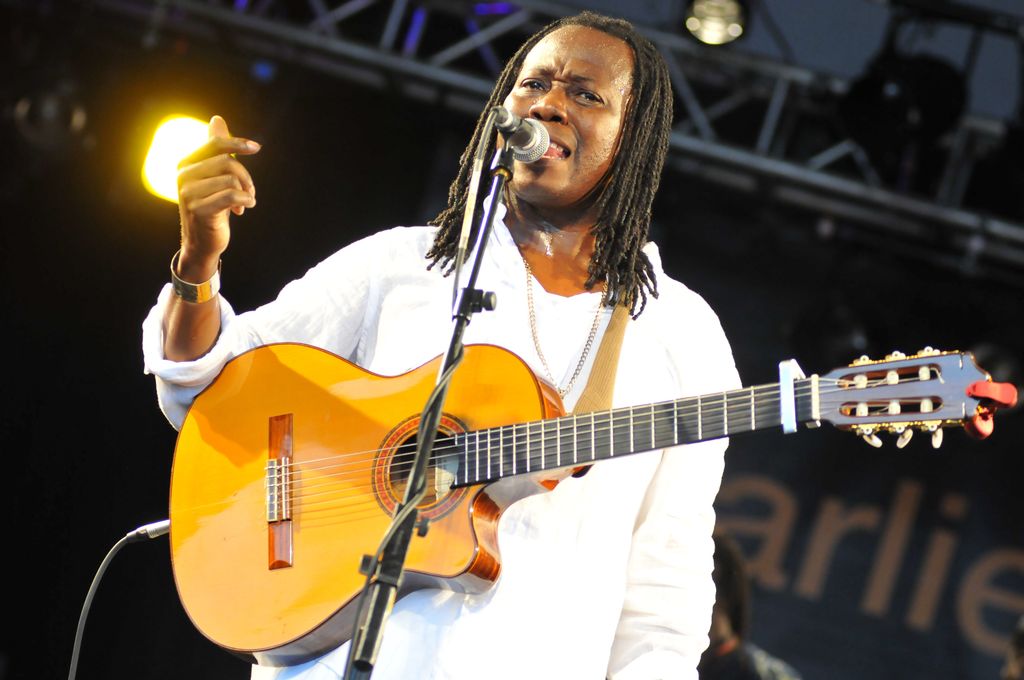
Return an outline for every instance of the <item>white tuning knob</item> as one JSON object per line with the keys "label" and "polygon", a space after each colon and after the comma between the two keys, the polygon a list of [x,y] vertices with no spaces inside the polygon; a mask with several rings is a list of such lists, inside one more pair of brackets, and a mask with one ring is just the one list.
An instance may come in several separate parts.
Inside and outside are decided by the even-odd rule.
{"label": "white tuning knob", "polygon": [[912,429],[908,428],[902,432],[897,440],[896,444],[897,448],[902,449],[908,444],[912,437],[914,432]]}
{"label": "white tuning knob", "polygon": [[875,448],[880,448],[882,445],[882,441],[877,435],[872,433],[873,434],[868,434],[862,435],[863,440],[870,445]]}
{"label": "white tuning knob", "polygon": [[943,439],[943,431],[940,427],[932,433],[931,441],[933,448],[937,449],[941,446]]}

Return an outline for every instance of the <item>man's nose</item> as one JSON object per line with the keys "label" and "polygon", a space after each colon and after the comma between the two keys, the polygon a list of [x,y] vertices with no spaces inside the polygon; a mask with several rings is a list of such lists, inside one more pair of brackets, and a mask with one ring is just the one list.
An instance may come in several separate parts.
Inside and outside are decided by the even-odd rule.
{"label": "man's nose", "polygon": [[553,86],[532,104],[529,110],[529,114],[532,118],[548,122],[564,123],[567,119],[566,99],[566,95],[561,87]]}

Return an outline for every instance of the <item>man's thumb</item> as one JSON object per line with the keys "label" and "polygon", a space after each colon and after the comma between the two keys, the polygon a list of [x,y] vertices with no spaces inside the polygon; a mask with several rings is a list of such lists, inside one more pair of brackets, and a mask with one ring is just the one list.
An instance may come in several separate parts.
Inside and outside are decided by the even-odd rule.
{"label": "man's thumb", "polygon": [[220,115],[214,115],[211,119],[208,126],[208,134],[211,139],[215,137],[226,138],[230,136],[226,121]]}

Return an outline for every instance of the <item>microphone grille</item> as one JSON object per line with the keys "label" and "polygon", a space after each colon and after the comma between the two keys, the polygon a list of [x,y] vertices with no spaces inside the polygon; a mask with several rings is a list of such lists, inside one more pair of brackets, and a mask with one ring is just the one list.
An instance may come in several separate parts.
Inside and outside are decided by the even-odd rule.
{"label": "microphone grille", "polygon": [[526,147],[513,146],[513,157],[520,162],[529,163],[535,162],[544,155],[550,144],[550,136],[546,128],[540,123],[533,119],[524,119],[523,124],[530,127],[534,132],[531,136],[532,142]]}

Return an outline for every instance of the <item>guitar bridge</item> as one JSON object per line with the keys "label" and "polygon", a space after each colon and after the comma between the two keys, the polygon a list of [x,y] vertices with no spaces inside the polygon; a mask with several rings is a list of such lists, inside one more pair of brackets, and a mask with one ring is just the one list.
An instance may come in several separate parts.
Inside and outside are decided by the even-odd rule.
{"label": "guitar bridge", "polygon": [[285,414],[269,418],[269,442],[265,484],[266,498],[266,515],[268,526],[268,569],[276,569],[293,566],[292,497],[293,414]]}
{"label": "guitar bridge", "polygon": [[288,456],[278,459],[269,459],[266,468],[266,490],[267,522],[271,523],[291,519],[291,464]]}

